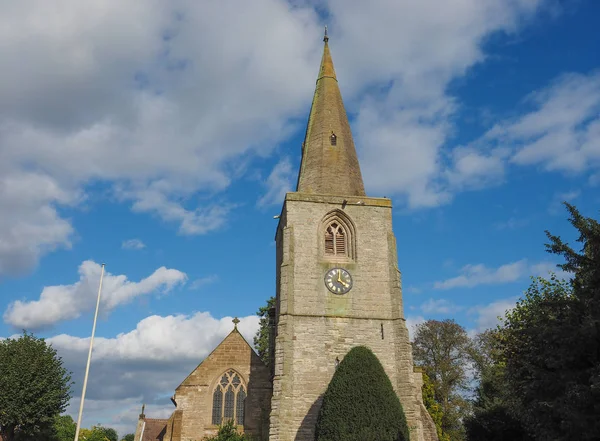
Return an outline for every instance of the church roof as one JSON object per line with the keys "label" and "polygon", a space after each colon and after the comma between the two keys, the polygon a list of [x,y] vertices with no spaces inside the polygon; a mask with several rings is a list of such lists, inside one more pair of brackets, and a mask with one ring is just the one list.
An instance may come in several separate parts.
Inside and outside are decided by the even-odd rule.
{"label": "church roof", "polygon": [[327,28],[325,32],[323,54],[302,150],[302,158],[296,191],[301,193],[358,196],[365,196],[364,186],[350,127],[342,99],[328,43]]}
{"label": "church roof", "polygon": [[168,421],[167,419],[158,419],[144,418],[144,422],[145,422],[142,436],[141,441],[161,441],[164,435]]}
{"label": "church roof", "polygon": [[235,358],[234,352],[232,352],[232,348],[238,348],[242,347],[250,353],[250,357],[254,362],[264,366],[264,364],[251,345],[246,340],[237,328],[237,323],[235,322],[234,329],[215,347],[211,353],[200,362],[197,366],[180,384],[177,389],[187,384],[191,380],[195,373],[199,371],[203,367],[214,362],[214,359],[220,351],[224,351],[229,355],[231,355]]}

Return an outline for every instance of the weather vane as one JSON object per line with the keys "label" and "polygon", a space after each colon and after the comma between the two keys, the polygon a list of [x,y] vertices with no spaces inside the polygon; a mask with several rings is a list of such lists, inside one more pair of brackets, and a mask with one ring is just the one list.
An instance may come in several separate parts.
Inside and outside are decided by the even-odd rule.
{"label": "weather vane", "polygon": [[328,30],[327,25],[325,25],[324,36],[324,37],[323,41],[327,42],[329,39],[328,34]]}

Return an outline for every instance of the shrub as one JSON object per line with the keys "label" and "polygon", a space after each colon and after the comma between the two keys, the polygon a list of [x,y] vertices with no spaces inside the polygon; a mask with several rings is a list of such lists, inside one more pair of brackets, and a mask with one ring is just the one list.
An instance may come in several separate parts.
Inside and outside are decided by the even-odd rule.
{"label": "shrub", "polygon": [[402,406],[383,367],[371,350],[363,346],[352,348],[339,365],[324,395],[321,409],[318,418],[315,437],[316,441],[409,441],[409,432]]}

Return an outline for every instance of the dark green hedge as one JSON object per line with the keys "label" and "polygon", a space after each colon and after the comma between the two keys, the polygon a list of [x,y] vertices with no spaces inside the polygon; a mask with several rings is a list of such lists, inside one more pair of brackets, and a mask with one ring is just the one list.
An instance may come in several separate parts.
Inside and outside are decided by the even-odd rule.
{"label": "dark green hedge", "polygon": [[317,424],[315,437],[315,441],[409,441],[409,432],[402,406],[383,367],[371,350],[363,346],[352,348],[339,365],[325,393]]}

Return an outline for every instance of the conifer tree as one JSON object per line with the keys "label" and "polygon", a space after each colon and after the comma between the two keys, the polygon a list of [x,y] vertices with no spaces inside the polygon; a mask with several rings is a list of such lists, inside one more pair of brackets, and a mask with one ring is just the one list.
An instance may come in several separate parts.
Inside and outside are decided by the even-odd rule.
{"label": "conifer tree", "polygon": [[402,406],[383,367],[371,350],[363,346],[358,346],[349,351],[339,365],[324,395],[316,427],[315,441],[409,441],[409,432]]}

